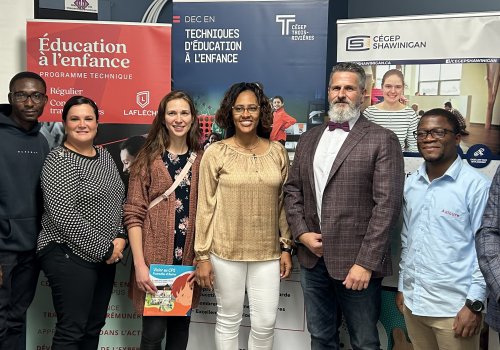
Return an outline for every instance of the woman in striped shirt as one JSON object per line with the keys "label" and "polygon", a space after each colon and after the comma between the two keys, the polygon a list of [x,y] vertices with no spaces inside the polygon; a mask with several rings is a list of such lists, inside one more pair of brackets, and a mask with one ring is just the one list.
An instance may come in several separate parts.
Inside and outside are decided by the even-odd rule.
{"label": "woman in striped shirt", "polygon": [[384,100],[376,105],[369,106],[363,113],[368,119],[380,125],[393,131],[397,136],[400,142],[403,151],[413,152],[417,152],[416,140],[412,134],[416,130],[418,122],[418,117],[413,109],[400,102],[404,92],[404,77],[401,71],[395,69],[391,69],[385,73],[382,79],[382,87]]}

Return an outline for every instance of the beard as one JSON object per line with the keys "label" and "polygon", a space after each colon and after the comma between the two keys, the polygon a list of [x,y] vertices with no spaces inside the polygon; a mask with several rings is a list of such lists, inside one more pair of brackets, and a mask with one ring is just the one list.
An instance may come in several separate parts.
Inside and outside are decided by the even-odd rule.
{"label": "beard", "polygon": [[[328,114],[331,121],[335,122],[340,123],[346,122],[353,119],[360,115],[360,106],[347,99],[340,100],[338,98],[330,102]],[[343,103],[348,103],[347,108]]]}

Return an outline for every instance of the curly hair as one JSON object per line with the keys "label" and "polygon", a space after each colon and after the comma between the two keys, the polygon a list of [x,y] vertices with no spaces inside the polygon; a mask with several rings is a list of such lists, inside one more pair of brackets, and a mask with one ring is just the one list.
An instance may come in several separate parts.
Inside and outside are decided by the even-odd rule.
{"label": "curly hair", "polygon": [[268,98],[258,83],[239,82],[234,84],[227,90],[215,115],[216,123],[222,128],[226,130],[226,137],[232,137],[235,133],[235,127],[233,119],[233,114],[232,107],[240,94],[245,91],[251,91],[256,95],[259,107],[259,120],[257,128],[257,135],[263,138],[269,138],[273,119],[272,109]]}
{"label": "curly hair", "polygon": [[151,165],[154,159],[165,152],[170,144],[170,138],[168,130],[165,124],[165,116],[168,102],[178,99],[186,101],[189,105],[193,121],[187,137],[187,145],[189,150],[193,151],[197,151],[201,150],[201,146],[200,142],[201,134],[197,114],[193,100],[186,92],[179,90],[173,90],[164,97],[161,101],[158,108],[158,113],[153,121],[144,145],[138,154],[136,159],[131,167],[131,173],[137,174]]}

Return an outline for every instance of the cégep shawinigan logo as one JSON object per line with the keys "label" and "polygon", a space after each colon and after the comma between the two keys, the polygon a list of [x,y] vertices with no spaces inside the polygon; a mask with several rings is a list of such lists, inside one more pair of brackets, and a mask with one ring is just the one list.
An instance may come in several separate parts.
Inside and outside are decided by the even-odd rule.
{"label": "c\u00e9gep shawinigan logo", "polygon": [[359,35],[355,36],[350,36],[346,38],[346,51],[365,51],[370,49],[370,36],[366,35]]}

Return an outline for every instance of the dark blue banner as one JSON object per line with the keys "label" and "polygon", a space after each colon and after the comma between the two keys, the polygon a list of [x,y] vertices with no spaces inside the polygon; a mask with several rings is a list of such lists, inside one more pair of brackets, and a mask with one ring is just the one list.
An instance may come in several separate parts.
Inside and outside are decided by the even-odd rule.
{"label": "dark blue banner", "polygon": [[177,89],[185,89],[195,97],[199,114],[214,115],[225,91],[233,83],[242,81],[262,83],[267,97],[279,95],[284,97],[287,112],[296,118],[299,123],[306,123],[310,115],[322,118],[320,114],[314,112],[324,110],[326,67],[328,1],[323,0],[297,1],[186,2],[182,1],[175,2],[173,12],[173,86]]}

